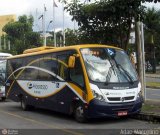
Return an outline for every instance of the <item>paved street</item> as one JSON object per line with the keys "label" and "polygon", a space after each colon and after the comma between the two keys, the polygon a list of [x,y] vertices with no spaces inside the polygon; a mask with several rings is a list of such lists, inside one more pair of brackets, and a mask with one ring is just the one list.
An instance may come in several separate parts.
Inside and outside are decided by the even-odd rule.
{"label": "paved street", "polygon": [[[0,102],[0,129],[29,129],[31,130],[24,130],[27,132],[32,131],[31,129],[55,129],[54,130],[50,130],[36,130],[43,134],[44,131],[48,132],[47,135],[52,131],[52,133],[59,134],[67,135],[71,134],[76,135],[84,135],[88,134],[97,135],[97,131],[101,131],[100,134],[103,134],[105,132],[101,132],[105,129],[113,129],[111,130],[107,130],[108,132],[112,132],[113,130],[114,129],[160,129],[160,125],[158,124],[149,123],[145,121],[136,120],[128,118],[118,119],[107,119],[93,120],[88,123],[83,124],[79,123],[78,123],[70,116],[62,114],[59,114],[52,111],[37,109],[30,111],[22,111],[19,103],[12,102],[7,101],[5,102]],[[115,131],[120,132],[119,130],[114,130]],[[58,129],[60,130],[55,130],[56,129]]]}
{"label": "paved street", "polygon": [[159,82],[160,84],[160,78],[147,77],[146,78],[146,82]]}
{"label": "paved street", "polygon": [[146,98],[148,99],[159,100],[160,102],[160,89],[146,88]]}
{"label": "paved street", "polygon": [[[156,100],[160,100],[160,89],[148,88],[146,88],[146,98],[149,99]],[[155,83],[159,82],[160,84],[160,78],[146,77],[146,82],[157,82]]]}

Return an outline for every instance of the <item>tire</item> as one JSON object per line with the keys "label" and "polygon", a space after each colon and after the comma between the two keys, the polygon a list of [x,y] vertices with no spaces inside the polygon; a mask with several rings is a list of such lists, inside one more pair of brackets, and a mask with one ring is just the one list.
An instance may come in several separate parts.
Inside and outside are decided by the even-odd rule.
{"label": "tire", "polygon": [[5,101],[6,99],[6,97],[2,97],[2,101]]}
{"label": "tire", "polygon": [[29,107],[26,102],[26,101],[22,96],[21,102],[21,106],[22,110],[26,111],[30,108]]}
{"label": "tire", "polygon": [[87,120],[84,114],[84,109],[82,105],[77,105],[75,108],[74,112],[74,116],[77,122],[83,123],[87,122]]}

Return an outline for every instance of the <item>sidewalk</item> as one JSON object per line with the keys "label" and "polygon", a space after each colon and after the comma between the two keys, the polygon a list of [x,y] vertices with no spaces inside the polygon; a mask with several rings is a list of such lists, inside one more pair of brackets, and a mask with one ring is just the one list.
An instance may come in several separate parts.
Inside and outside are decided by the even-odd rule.
{"label": "sidewalk", "polygon": [[144,103],[141,111],[140,114],[136,115],[134,118],[136,119],[150,121],[148,122],[160,123],[160,100],[158,101],[150,100],[146,100],[145,103]]}
{"label": "sidewalk", "polygon": [[[135,117],[134,118],[142,120],[153,121],[151,122],[159,123],[160,121],[160,97],[159,100],[146,100],[144,103],[140,114]],[[150,78],[154,78],[159,80],[160,78],[160,71],[159,68],[155,74],[151,73],[146,73],[146,77]],[[160,82],[149,82],[151,83],[147,83],[147,87],[150,88],[155,88],[160,90]],[[155,84],[152,84],[153,83]]]}

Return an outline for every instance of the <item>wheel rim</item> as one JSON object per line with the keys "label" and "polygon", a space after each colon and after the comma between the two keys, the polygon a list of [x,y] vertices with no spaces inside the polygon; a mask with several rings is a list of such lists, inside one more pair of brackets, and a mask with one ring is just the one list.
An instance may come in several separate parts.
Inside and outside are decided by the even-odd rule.
{"label": "wheel rim", "polygon": [[83,108],[80,106],[79,106],[76,111],[76,115],[78,118],[82,118],[83,116],[83,112],[84,114]]}

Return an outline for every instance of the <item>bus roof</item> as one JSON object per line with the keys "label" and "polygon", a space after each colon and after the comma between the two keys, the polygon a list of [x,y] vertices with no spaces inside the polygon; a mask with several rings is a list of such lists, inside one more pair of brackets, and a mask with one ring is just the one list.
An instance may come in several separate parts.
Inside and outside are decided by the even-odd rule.
{"label": "bus roof", "polygon": [[12,56],[12,54],[6,53],[4,53],[0,52],[0,61],[3,61],[7,59],[7,58]]}
{"label": "bus roof", "polygon": [[34,52],[38,52],[51,49],[55,49],[55,47],[45,46],[47,47],[43,46],[42,47],[34,48],[25,50],[23,53],[24,54],[33,53]]}
{"label": "bus roof", "polygon": [[106,45],[96,44],[83,44],[81,45],[76,45],[61,47],[50,47],[48,46],[44,47],[40,47],[31,49],[25,50],[23,54],[13,56],[8,58],[8,59],[17,58],[28,56],[43,54],[47,53],[56,52],[67,50],[71,50],[75,49],[73,50],[78,50],[82,48],[89,48],[94,47],[92,48],[97,47],[101,48],[103,47],[110,48],[121,49],[113,46]]}
{"label": "bus roof", "polygon": [[4,53],[0,52],[0,56],[6,56],[7,57],[12,56],[12,54],[6,53]]}

